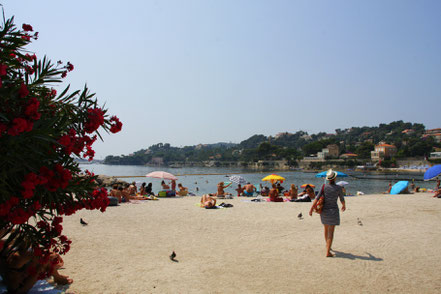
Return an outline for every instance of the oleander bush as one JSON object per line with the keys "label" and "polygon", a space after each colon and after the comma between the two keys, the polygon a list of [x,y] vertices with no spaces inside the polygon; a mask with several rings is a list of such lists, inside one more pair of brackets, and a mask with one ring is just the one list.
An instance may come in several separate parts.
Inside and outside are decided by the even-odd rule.
{"label": "oleander bush", "polygon": [[[59,61],[55,64],[45,57],[40,59],[34,54],[26,50],[26,46],[38,38],[38,32],[33,32],[32,25],[24,24],[18,29],[13,18],[3,19],[0,29],[0,227],[0,237],[3,241],[0,254],[1,269],[7,270],[4,264],[13,253],[25,244],[43,264],[48,262],[50,252],[64,254],[69,251],[71,242],[63,233],[62,221],[64,215],[71,215],[82,209],[105,211],[108,204],[107,191],[103,189],[98,189],[95,183],[95,175],[81,171],[75,158],[85,158],[92,160],[94,156],[93,144],[100,136],[99,130],[115,133],[121,130],[122,124],[116,116],[110,116],[106,109],[99,106],[94,94],[90,93],[87,87],[82,90],[70,92],[69,86],[59,93],[53,87],[61,82],[74,67],[70,62],[64,63]],[[30,274],[36,269],[27,267],[26,271]],[[49,273],[42,273],[41,278]]]}

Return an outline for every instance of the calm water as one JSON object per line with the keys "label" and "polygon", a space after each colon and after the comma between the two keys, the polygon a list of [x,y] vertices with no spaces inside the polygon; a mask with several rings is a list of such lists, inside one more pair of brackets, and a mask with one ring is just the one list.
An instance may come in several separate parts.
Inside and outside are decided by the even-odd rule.
{"label": "calm water", "polygon": [[[133,176],[121,179],[130,182],[135,181],[139,185],[143,182],[147,183],[152,182],[154,192],[160,191],[160,184],[161,180],[150,178],[136,176],[144,176],[151,171],[161,170],[172,173],[178,177],[177,183],[181,183],[192,192],[198,195],[206,193],[216,193],[216,189],[217,183],[221,181],[228,181],[228,175],[237,174],[241,175],[248,181],[256,185],[262,184],[269,186],[268,182],[262,182],[261,179],[274,172],[269,171],[256,173],[255,171],[237,168],[214,168],[196,167],[176,168],[137,166],[107,165],[96,164],[81,164],[80,167],[84,170],[88,170],[95,173],[110,176]],[[345,187],[349,193],[354,194],[359,190],[366,194],[379,193],[387,190],[389,182],[395,183],[400,180],[408,180],[415,179],[415,184],[420,187],[433,189],[436,186],[434,181],[426,182],[422,182],[422,174],[388,174],[390,175],[344,171],[351,176],[338,179],[336,181],[343,180],[350,184]],[[310,183],[320,187],[324,181],[322,178],[316,178],[314,173],[310,173],[299,171],[287,171],[285,172],[277,172],[278,175],[282,176],[287,180],[281,185],[288,189],[290,184],[294,183],[298,186],[306,183]],[[234,189],[238,186],[234,184],[225,191],[235,194]],[[197,187],[200,192],[195,192]]]}

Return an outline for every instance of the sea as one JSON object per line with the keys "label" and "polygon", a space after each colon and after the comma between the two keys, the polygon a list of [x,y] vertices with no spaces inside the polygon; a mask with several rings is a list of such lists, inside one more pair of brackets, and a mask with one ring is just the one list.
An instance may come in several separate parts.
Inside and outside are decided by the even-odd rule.
{"label": "sea", "polygon": [[[286,179],[281,185],[287,189],[293,184],[300,186],[304,184],[314,184],[318,190],[324,182],[324,178],[316,178],[316,172],[307,172],[298,170],[292,171],[260,171],[238,168],[204,167],[191,167],[177,168],[157,167],[130,165],[108,165],[95,163],[87,164],[82,163],[80,166],[82,170],[88,170],[96,174],[110,176],[115,176],[127,182],[135,182],[139,187],[143,182],[152,183],[154,192],[161,190],[160,179],[144,177],[148,173],[159,170],[168,172],[178,177],[177,182],[188,188],[190,192],[199,195],[210,193],[216,193],[218,182],[229,182],[229,177],[233,175],[240,175],[247,181],[258,187],[261,185],[270,187],[270,183],[261,180],[269,174],[278,174]],[[423,173],[394,173],[362,172],[350,170],[340,170],[349,176],[337,178],[337,182],[342,181],[347,182],[346,188],[348,195],[355,195],[359,192],[366,194],[371,194],[382,193],[386,191],[390,182],[393,184],[402,180],[407,180],[422,188],[430,189],[434,189],[436,185],[436,181],[423,181]],[[234,183],[224,191],[237,195],[234,189],[238,186]]]}

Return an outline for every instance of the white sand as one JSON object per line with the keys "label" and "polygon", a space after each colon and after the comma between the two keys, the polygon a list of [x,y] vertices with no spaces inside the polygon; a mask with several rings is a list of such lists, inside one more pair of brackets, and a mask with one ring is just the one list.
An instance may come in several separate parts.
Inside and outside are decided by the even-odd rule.
{"label": "white sand", "polygon": [[[224,201],[233,204],[233,208],[207,210],[196,206],[200,197],[188,197],[181,199],[164,199],[137,204],[124,204],[118,207],[109,207],[105,213],[94,211],[81,211],[73,216],[65,217],[63,233],[70,237],[73,242],[71,251],[65,256],[65,268],[61,271],[75,280],[67,291],[77,293],[387,293],[441,293],[441,199],[431,198],[432,193],[409,195],[372,195],[346,198],[348,210],[341,214],[341,225],[337,228],[333,247],[337,257],[325,258],[323,228],[318,215],[307,216],[311,203],[263,203],[243,202],[242,198]],[[173,262],[168,258],[173,250],[177,253],[177,262]],[[80,216],[90,224],[83,227],[79,222]],[[303,213],[304,220],[297,219],[299,211]],[[357,218],[362,221],[363,226],[358,225]]]}

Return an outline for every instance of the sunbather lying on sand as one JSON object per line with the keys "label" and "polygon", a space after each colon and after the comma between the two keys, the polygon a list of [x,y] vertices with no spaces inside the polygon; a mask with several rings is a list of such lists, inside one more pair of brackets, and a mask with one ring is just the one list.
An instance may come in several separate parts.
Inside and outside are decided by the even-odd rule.
{"label": "sunbather lying on sand", "polygon": [[211,208],[215,206],[216,204],[216,199],[212,198],[209,194],[204,194],[201,198],[201,207],[207,208]]}
{"label": "sunbather lying on sand", "polygon": [[[35,256],[33,251],[29,249],[27,244],[23,241],[15,253],[14,253],[5,260],[1,260],[2,273],[4,276],[4,281],[10,293],[27,293],[39,279],[39,275],[44,272],[48,272],[53,278],[55,283],[62,285],[70,284],[74,281],[67,276],[61,275],[58,271],[64,264],[62,259],[57,253],[51,253],[48,261],[42,264],[39,257]],[[0,240],[0,250],[3,249],[4,244],[4,240]]]}

